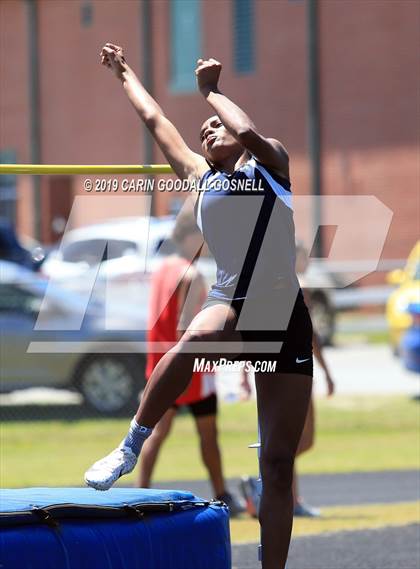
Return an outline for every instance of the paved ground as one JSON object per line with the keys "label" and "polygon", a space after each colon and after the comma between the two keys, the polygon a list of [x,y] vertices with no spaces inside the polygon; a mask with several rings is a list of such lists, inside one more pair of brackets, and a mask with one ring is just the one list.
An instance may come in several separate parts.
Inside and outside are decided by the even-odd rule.
{"label": "paved ground", "polygon": [[[287,569],[418,569],[420,565],[420,525],[414,524],[409,526],[350,532],[344,532],[319,536],[299,537],[292,540]],[[260,566],[257,560],[256,544],[234,545],[232,549],[233,569],[256,569]]]}
{"label": "paved ground", "polygon": [[[325,348],[324,352],[328,364],[335,381],[337,394],[353,394],[357,395],[380,394],[386,395],[398,394],[417,395],[420,390],[419,380],[420,376],[405,369],[399,359],[393,356],[388,345],[376,345],[352,344],[346,346]],[[233,400],[237,397],[240,376],[232,372],[223,372],[218,375],[218,388],[220,396]],[[314,387],[316,395],[323,395],[326,389],[322,371],[315,361],[315,378]]]}
{"label": "paved ground", "polygon": [[[405,471],[393,471],[339,474],[303,475],[299,477],[302,496],[312,505],[318,507],[327,506],[399,502],[420,500],[420,473],[414,469]],[[207,480],[201,481],[184,481],[162,482],[156,483],[155,487],[167,489],[181,489],[188,490],[205,499],[211,498],[211,489]],[[233,492],[237,492],[239,479],[229,479],[228,486]]]}
{"label": "paved ground", "polygon": [[[296,537],[292,541],[287,569],[420,569],[420,524],[394,528],[390,527],[372,530],[351,531],[315,536]],[[414,501],[420,499],[420,473],[414,469],[405,471],[392,471],[323,475],[304,475],[300,477],[302,493],[313,506],[327,506]],[[260,566],[257,560],[257,543],[232,545],[232,569],[258,569]],[[162,488],[179,488],[188,489],[202,497],[211,498],[210,485],[205,481],[178,481],[156,484]],[[230,489],[236,491],[239,482],[236,478],[228,481]]]}
{"label": "paved ground", "polygon": [[388,330],[388,324],[384,314],[371,314],[363,316],[363,315],[350,312],[344,312],[342,311],[337,313],[336,328],[336,332],[340,334],[344,333],[359,334],[370,332],[384,332]]}
{"label": "paved ground", "polygon": [[[420,392],[419,376],[404,369],[400,360],[392,355],[390,349],[387,345],[352,345],[338,347],[325,348],[326,358],[336,383],[337,394],[353,394],[357,395],[378,394],[404,394],[412,396]],[[24,405],[42,405],[57,406],[66,405],[74,407],[78,407],[81,401],[81,395],[69,391],[41,388],[37,388],[0,395],[0,402],[5,408]],[[223,370],[217,374],[217,387],[220,397],[225,400],[234,400],[238,397],[240,374]],[[315,364],[315,393],[322,396],[325,392],[325,384],[320,368]]]}

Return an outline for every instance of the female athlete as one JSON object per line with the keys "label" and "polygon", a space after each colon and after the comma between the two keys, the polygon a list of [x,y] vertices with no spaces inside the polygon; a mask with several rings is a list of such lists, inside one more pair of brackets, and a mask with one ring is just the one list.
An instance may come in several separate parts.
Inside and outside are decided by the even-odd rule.
{"label": "female athlete", "polygon": [[[233,360],[250,361],[254,363],[261,439],[260,465],[263,489],[259,514],[261,532],[263,569],[283,569],[287,558],[293,518],[292,484],[294,459],[304,424],[312,387],[312,324],[295,275],[295,240],[289,176],[289,160],[285,147],[275,139],[263,136],[243,110],[219,90],[218,84],[222,66],[214,59],[198,60],[195,72],[199,91],[214,113],[202,126],[200,132],[202,155],[191,150],[157,103],[148,93],[127,63],[120,47],[107,43],[101,51],[101,63],[111,69],[121,82],[130,102],[151,133],[178,177],[200,185],[199,191],[192,192],[197,223],[217,263],[217,282],[212,286],[206,302],[173,348],[160,359],[149,380],[139,407],[126,437],[114,451],[94,464],[85,474],[85,482],[95,489],[106,490],[121,476],[133,471],[143,443],[163,415],[190,382],[195,359],[204,357],[215,362],[221,356]],[[258,371],[267,360],[274,363],[274,371]],[[251,180],[251,187],[239,182]]]}

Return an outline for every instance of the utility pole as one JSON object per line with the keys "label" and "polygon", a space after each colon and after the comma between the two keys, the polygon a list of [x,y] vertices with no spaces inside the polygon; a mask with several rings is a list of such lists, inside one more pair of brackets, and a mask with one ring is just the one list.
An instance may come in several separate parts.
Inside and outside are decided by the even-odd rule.
{"label": "utility pole", "polygon": [[[28,29],[28,38],[29,82],[30,135],[30,158],[32,164],[41,164],[40,110],[39,68],[39,41],[38,10],[36,0],[26,0]],[[41,183],[42,177],[33,175],[32,180],[34,212],[33,223],[33,232],[35,237],[38,241],[42,241],[42,218]]]}
{"label": "utility pole", "polygon": [[315,232],[316,238],[312,252],[315,257],[323,257],[323,249],[321,225],[322,221],[322,209],[319,197],[322,193],[321,152],[321,127],[320,104],[319,56],[319,5],[318,0],[307,0],[307,39],[308,51],[307,55],[308,67],[308,140],[311,169],[311,193],[314,197],[313,202],[312,221]]}
{"label": "utility pole", "polygon": [[[141,43],[143,67],[143,71],[142,82],[146,90],[153,96],[154,85],[153,68],[153,60],[152,56],[153,50],[152,40],[153,36],[152,29],[152,4],[151,0],[140,0],[141,33],[142,39]],[[144,164],[153,164],[154,156],[154,141],[148,129],[144,126],[144,136],[143,140],[144,146]],[[151,204],[150,215],[155,215],[156,211],[156,200],[155,191],[151,191]]]}

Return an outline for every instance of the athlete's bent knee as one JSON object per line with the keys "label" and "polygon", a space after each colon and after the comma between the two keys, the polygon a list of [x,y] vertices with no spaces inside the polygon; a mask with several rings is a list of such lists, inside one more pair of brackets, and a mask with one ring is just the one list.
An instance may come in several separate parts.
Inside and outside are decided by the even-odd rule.
{"label": "athlete's bent knee", "polygon": [[214,330],[210,331],[206,330],[187,330],[181,339],[181,343],[185,342],[189,344],[193,343],[197,343],[214,342],[226,340],[227,334],[222,330]]}

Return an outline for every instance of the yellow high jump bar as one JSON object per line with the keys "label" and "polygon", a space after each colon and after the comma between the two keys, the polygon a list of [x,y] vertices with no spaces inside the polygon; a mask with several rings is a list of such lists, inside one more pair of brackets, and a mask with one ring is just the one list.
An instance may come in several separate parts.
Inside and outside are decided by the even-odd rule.
{"label": "yellow high jump bar", "polygon": [[64,175],[75,174],[172,174],[173,170],[169,165],[163,164],[139,165],[54,165],[32,164],[0,164],[0,174],[24,174],[37,175],[60,174]]}

